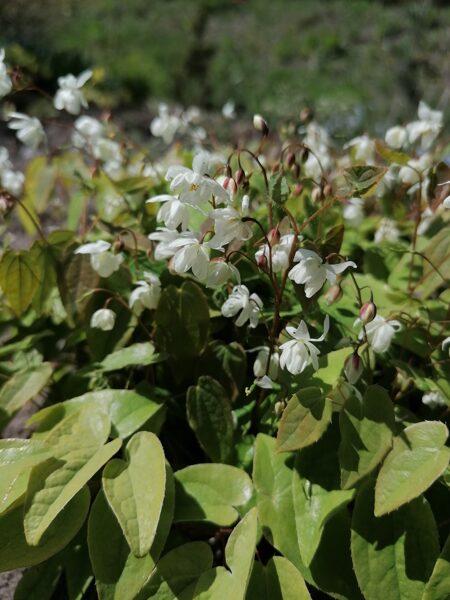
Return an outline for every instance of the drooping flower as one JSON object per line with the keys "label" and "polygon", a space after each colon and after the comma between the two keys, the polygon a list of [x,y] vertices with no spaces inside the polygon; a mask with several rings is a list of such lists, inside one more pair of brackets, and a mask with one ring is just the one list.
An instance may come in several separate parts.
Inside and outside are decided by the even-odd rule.
{"label": "drooping flower", "polygon": [[42,125],[39,119],[27,115],[22,113],[14,112],[8,114],[10,120],[8,123],[8,127],[13,130],[16,130],[16,136],[22,143],[31,148],[36,149],[45,138],[45,133]]}
{"label": "drooping flower", "polygon": [[432,391],[427,393],[422,396],[422,403],[427,406],[432,410],[439,407],[444,407],[448,405],[447,401],[441,392],[437,391]]}
{"label": "drooping flower", "polygon": [[[387,351],[396,332],[398,332],[402,327],[400,322],[396,320],[387,320],[383,317],[379,315],[376,315],[373,320],[365,325],[365,330],[367,334],[368,342],[376,353],[383,353]],[[361,330],[358,337],[361,341],[364,337],[364,330]],[[359,318],[355,321],[354,325],[362,325],[361,321]]]}
{"label": "drooping flower", "polygon": [[324,323],[324,333],[318,338],[311,338],[306,323],[302,320],[297,328],[290,326],[286,327],[287,333],[293,338],[280,346],[281,353],[280,360],[280,364],[281,368],[288,370],[291,374],[296,375],[301,374],[310,363],[316,371],[319,367],[318,358],[320,352],[312,342],[320,342],[324,340],[329,330],[329,318],[327,314]]}
{"label": "drooping flower", "polygon": [[186,236],[180,236],[170,244],[175,251],[171,264],[176,272],[181,274],[191,270],[196,278],[203,282],[206,279],[208,271],[210,248],[208,244],[203,242],[199,239],[199,235],[192,232],[187,232]]}
{"label": "drooping flower", "polygon": [[89,254],[92,268],[103,278],[107,278],[120,268],[123,258],[122,254],[114,254],[110,252],[111,244],[108,242],[101,240],[85,244],[79,247],[75,250],[75,254]]}
{"label": "drooping flower", "polygon": [[418,120],[410,123],[406,126],[409,142],[412,144],[419,140],[423,149],[427,149],[431,146],[441,131],[443,124],[443,115],[442,111],[432,110],[424,101],[420,101],[418,109]]}
{"label": "drooping flower", "polygon": [[237,268],[230,262],[221,257],[218,257],[211,260],[208,265],[208,270],[205,285],[209,288],[215,288],[222,285],[231,279],[235,280],[238,285],[241,281],[240,274]]}
{"label": "drooping flower", "polygon": [[343,216],[346,222],[351,226],[356,228],[361,224],[364,218],[364,210],[363,212],[364,203],[363,199],[355,197],[349,199],[343,210]]}
{"label": "drooping flower", "polygon": [[5,169],[1,174],[1,184],[4,189],[14,196],[20,196],[22,192],[25,180],[25,177],[23,173],[19,171],[15,171],[11,169]]}
{"label": "drooping flower", "polygon": [[163,222],[167,228],[175,230],[180,224],[183,231],[187,230],[189,219],[189,209],[187,204],[179,200],[177,196],[166,194],[162,194],[146,200],[146,203],[161,203],[162,205],[159,209],[157,215],[157,220]]}
{"label": "drooping flower", "polygon": [[152,121],[150,125],[150,130],[153,136],[157,137],[161,137],[166,144],[170,144],[173,140],[178,130],[182,127],[183,123],[181,119],[178,115],[170,113],[167,104],[161,103],[158,109],[158,114]]}
{"label": "drooping flower", "polygon": [[225,208],[212,210],[209,215],[214,221],[215,236],[209,241],[212,248],[220,248],[224,245],[229,243],[234,240],[243,241],[250,239],[252,235],[252,223],[243,221],[242,213],[229,206]]}
{"label": "drooping flower", "polygon": [[[170,258],[175,254],[176,250],[171,244],[180,237],[180,233],[176,229],[160,228],[156,228],[158,229],[147,236],[151,241],[155,241],[159,242],[156,247],[155,252],[155,259],[158,260]],[[187,235],[191,235],[191,232],[186,232]]]}
{"label": "drooping flower", "polygon": [[400,232],[397,227],[395,221],[388,218],[384,218],[380,223],[379,227],[375,233],[374,240],[377,243],[384,241],[394,242],[398,240],[400,236]]}
{"label": "drooping flower", "polygon": [[385,137],[386,144],[392,148],[397,149],[401,149],[405,144],[408,138],[407,131],[404,127],[400,126],[394,126],[387,130]]}
{"label": "drooping flower", "polygon": [[274,349],[271,354],[269,347],[264,347],[259,350],[253,366],[253,371],[256,378],[260,379],[267,375],[269,376],[271,380],[275,380],[278,374],[280,358],[277,350]]}
{"label": "drooping flower", "polygon": [[113,329],[115,324],[116,316],[112,310],[105,308],[98,310],[94,312],[91,318],[90,325],[91,328],[97,328],[103,331],[109,331]]}
{"label": "drooping flower", "polygon": [[228,100],[222,107],[222,114],[224,118],[228,119],[232,119],[236,118],[235,104],[233,100]]}
{"label": "drooping flower", "polygon": [[296,252],[294,259],[297,264],[290,270],[288,275],[291,280],[298,284],[305,284],[305,297],[310,298],[319,291],[327,280],[330,284],[334,285],[337,280],[337,275],[343,273],[348,267],[357,268],[357,265],[352,261],[346,261],[336,264],[331,264],[325,261],[314,251],[305,249],[301,249]]}
{"label": "drooping flower", "polygon": [[7,71],[7,68],[4,62],[5,57],[5,53],[4,49],[0,49],[0,98],[4,97],[11,92],[13,85],[10,77]]}
{"label": "drooping flower", "polygon": [[271,256],[272,260],[272,269],[274,273],[277,273],[283,271],[289,267],[289,258],[294,238],[294,234],[286,234],[281,236],[278,243],[272,245],[270,251],[267,243],[261,246],[255,254],[255,259],[259,265],[261,260],[264,260],[265,264],[268,264]]}
{"label": "drooping flower", "polygon": [[[442,350],[444,351],[446,347],[450,345],[450,337],[448,337],[444,339],[442,343]],[[449,353],[450,355],[450,352]]]}
{"label": "drooping flower", "polygon": [[450,207],[450,195],[443,200],[443,204],[444,208],[449,209]]}
{"label": "drooping flower", "polygon": [[154,309],[157,307],[161,293],[161,284],[159,278],[154,274],[150,272],[144,272],[144,279],[136,282],[137,286],[131,293],[129,299],[129,307],[140,313],[145,308],[150,309]]}
{"label": "drooping flower", "polygon": [[354,154],[356,160],[361,161],[369,165],[374,164],[375,148],[375,141],[368,136],[366,134],[354,138],[344,145],[344,149],[351,147],[354,148]]}
{"label": "drooping flower", "polygon": [[169,167],[166,176],[166,181],[171,181],[170,186],[171,191],[179,194],[180,200],[195,206],[208,201],[212,195],[221,200],[228,201],[229,197],[228,192],[216,181],[210,177],[211,161],[211,155],[206,152],[200,152],[194,157],[192,169],[179,165]]}
{"label": "drooping flower", "polygon": [[103,134],[105,128],[101,122],[94,118],[86,115],[81,115],[74,123],[74,132],[72,136],[72,143],[78,148],[84,148],[88,143],[91,147]]}
{"label": "drooping flower", "polygon": [[238,327],[243,326],[248,320],[249,324],[249,327],[253,328],[258,325],[260,315],[263,304],[258,295],[254,293],[250,294],[248,288],[244,285],[236,285],[233,289],[229,297],[222,306],[221,311],[224,317],[230,318],[240,313],[235,323]]}
{"label": "drooping flower", "polygon": [[77,115],[81,112],[81,107],[87,108],[88,104],[81,89],[87,81],[92,77],[92,70],[86,70],[76,77],[72,73],[58,78],[58,82],[59,88],[56,93],[54,100],[54,105],[57,110],[64,110],[73,115]]}

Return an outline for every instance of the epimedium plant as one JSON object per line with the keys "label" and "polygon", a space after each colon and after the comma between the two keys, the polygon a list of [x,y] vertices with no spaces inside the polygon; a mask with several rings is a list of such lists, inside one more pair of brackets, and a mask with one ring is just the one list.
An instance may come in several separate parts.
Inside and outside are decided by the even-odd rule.
{"label": "epimedium plant", "polygon": [[[252,120],[258,137],[234,149],[212,143],[195,110],[173,112],[162,106],[150,129],[168,145],[158,162],[110,121],[79,114],[88,105],[90,72],[60,78],[53,106],[77,117],[65,142],[54,144],[39,119],[7,109],[8,125],[34,154],[23,173],[15,169],[5,148],[0,149],[1,207],[4,219],[0,265],[2,355],[0,401],[2,429],[33,402],[37,405],[28,420],[29,436],[0,439],[0,569],[27,568],[16,590],[15,598],[97,598],[101,600],[306,598],[442,600],[450,595],[448,406],[450,399],[448,343],[450,254],[447,148],[438,139],[444,117],[421,102],[417,121],[390,129],[382,141],[363,135],[339,149],[309,113],[277,137],[259,114]],[[10,101],[30,87],[14,70],[14,78],[0,55],[0,93]],[[33,239],[27,249],[18,249],[8,229],[19,222]]]}

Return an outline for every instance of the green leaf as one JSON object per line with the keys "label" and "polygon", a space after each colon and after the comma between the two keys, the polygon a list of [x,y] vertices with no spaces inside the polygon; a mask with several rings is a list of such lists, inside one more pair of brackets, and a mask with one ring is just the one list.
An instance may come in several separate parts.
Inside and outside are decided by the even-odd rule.
{"label": "green leaf", "polygon": [[294,451],[308,446],[316,442],[322,435],[330,423],[332,415],[332,406],[330,401],[324,397],[320,389],[312,387],[302,389],[290,399],[279,423],[279,427],[277,435],[277,452]]}
{"label": "green leaf", "polygon": [[244,505],[251,499],[253,488],[250,478],[244,471],[233,466],[221,464],[195,464],[175,472],[176,500],[174,522],[191,521],[208,521],[224,527],[232,525],[237,519],[239,514],[236,508]]}
{"label": "green leaf", "polygon": [[39,284],[39,280],[35,275],[36,266],[34,265],[29,252],[23,251],[6,250],[0,260],[0,287],[3,291],[4,295],[12,309],[18,316],[22,315],[30,305]]}
{"label": "green leaf", "polygon": [[148,553],[155,537],[164,498],[166,485],[166,476],[164,452],[160,442],[154,434],[146,432],[139,432],[132,437],[126,448],[126,457],[128,462],[118,459],[114,459],[107,464],[103,472],[102,479],[103,488],[107,501],[117,518],[133,554],[140,557]]}
{"label": "green leaf", "polygon": [[377,479],[375,495],[375,515],[380,516],[390,512],[420,495],[445,471],[450,459],[450,448],[444,446],[448,437],[448,429],[443,423],[435,421],[425,421],[411,425],[405,429],[394,439],[393,446],[383,463]]}
{"label": "green leaf", "polygon": [[170,467],[166,464],[166,491],[157,533],[149,553],[143,557],[137,557],[131,552],[118,522],[108,504],[102,491],[96,496],[90,515],[88,525],[88,541],[89,553],[96,581],[96,585],[100,600],[134,600],[149,579],[164,546],[172,523],[174,504],[174,486],[172,473]]}
{"label": "green leaf", "polygon": [[228,569],[220,566],[207,571],[202,574],[195,588],[194,600],[217,600],[221,598],[233,598],[233,600],[244,600],[251,573],[257,541],[257,510],[253,507],[234,529],[229,538],[225,550],[225,558]]}
{"label": "green leaf", "polygon": [[396,163],[400,165],[405,165],[412,159],[408,154],[392,149],[388,147],[378,140],[375,142],[376,146],[376,150],[379,155],[389,163]]}
{"label": "green leaf", "polygon": [[215,462],[228,462],[233,448],[234,425],[230,402],[224,389],[216,380],[208,376],[201,376],[198,381],[196,386],[192,386],[188,389],[186,406],[187,410],[187,418],[190,426],[193,430],[202,448],[211,460]]}
{"label": "green leaf", "polygon": [[255,443],[255,452],[252,477],[255,488],[259,519],[265,538],[303,573],[301,559],[297,541],[292,489],[292,455],[286,454],[277,454],[276,449],[276,440],[264,434],[258,434]]}
{"label": "green leaf", "polygon": [[426,585],[422,600],[441,600],[445,598],[450,598],[450,536],[449,536],[435,565],[430,578]]}
{"label": "green leaf", "polygon": [[339,479],[339,465],[337,459],[337,452],[338,440],[337,429],[333,425],[317,443],[303,450],[297,454],[293,476],[293,485],[292,489],[295,518],[298,541],[301,557],[306,566],[310,565],[319,546],[326,522],[343,507],[347,505],[353,497],[355,490],[340,490]]}
{"label": "green leaf", "polygon": [[[104,464],[119,450],[122,442],[119,438],[99,448],[92,456],[89,448],[71,452],[66,461],[51,459],[34,467],[31,471],[24,510],[24,528],[27,541],[30,545],[38,545],[47,529],[62,510],[79,491]],[[80,440],[81,446],[84,440]]]}
{"label": "green leaf", "polygon": [[374,516],[374,502],[372,484],[363,487],[358,494],[353,512],[352,527],[352,556],[358,582],[366,600],[404,600],[421,600],[425,585],[430,576],[439,553],[437,530],[432,511],[424,498],[418,498],[391,514],[378,518]]}
{"label": "green leaf", "polygon": [[8,512],[0,517],[0,571],[7,571],[19,568],[33,566],[46,560],[64,548],[76,534],[81,527],[88,513],[90,502],[90,494],[86,485],[65,507],[58,515],[42,537],[39,546],[29,546],[25,538],[23,523],[23,507],[19,506],[13,510]]}
{"label": "green leaf", "polygon": [[363,398],[359,399],[355,393],[347,400],[340,414],[341,443],[339,449],[339,454],[341,469],[341,484],[343,489],[351,488],[366,475],[372,471],[383,459],[392,446],[392,433],[394,429],[394,414],[393,405],[386,391],[381,386],[371,385],[367,390]]}
{"label": "green leaf", "polygon": [[213,560],[212,551],[207,543],[196,541],[179,546],[165,554],[159,561],[147,584],[136,600],[151,598],[158,600],[175,600],[179,599],[186,600],[191,599],[197,580],[204,572],[212,567]]}
{"label": "green leaf", "polygon": [[354,196],[363,196],[373,194],[378,184],[383,177],[387,169],[385,167],[381,167],[362,165],[355,165],[344,170],[344,175],[350,188],[349,193]]}
{"label": "green leaf", "polygon": [[7,415],[12,416],[23,406],[29,401],[33,399],[47,384],[52,376],[53,370],[50,363],[44,362],[38,366],[28,370],[15,373],[0,390],[0,410],[6,413]]}
{"label": "green leaf", "polygon": [[14,600],[51,600],[53,594],[62,574],[62,567],[60,557],[57,556],[41,564],[26,570],[19,582],[14,593]]}
{"label": "green leaf", "polygon": [[280,205],[285,203],[288,198],[289,194],[289,187],[285,176],[282,171],[275,174],[270,176],[269,181],[269,193],[271,200],[275,203]]}
{"label": "green leaf", "polygon": [[100,368],[104,371],[111,371],[123,369],[135,365],[144,366],[152,364],[160,360],[160,356],[155,353],[155,349],[152,343],[148,342],[143,343],[136,343],[107,355],[100,364]]}
{"label": "green leaf", "polygon": [[126,438],[148,422],[159,421],[165,412],[165,406],[150,399],[132,390],[107,389],[99,391],[90,392],[69,400],[41,410],[29,419],[28,425],[38,426],[38,432],[46,432],[62,419],[76,412],[83,406],[90,406],[105,413],[111,421],[111,435]]}
{"label": "green leaf", "polygon": [[209,308],[204,294],[199,286],[190,281],[185,281],[179,290],[171,284],[163,290],[155,315],[156,330],[155,337],[158,346],[161,351],[169,355],[175,376],[179,381],[192,369],[194,358],[199,356],[208,341],[209,327]]}
{"label": "green leaf", "polygon": [[422,252],[428,260],[419,259],[423,262],[423,268],[422,275],[414,290],[414,294],[423,299],[428,298],[438,287],[446,284],[448,286],[450,279],[450,239],[448,227],[444,227],[432,238]]}
{"label": "green leaf", "polygon": [[204,375],[208,375],[215,378],[225,389],[233,402],[238,398],[244,386],[247,369],[247,357],[244,349],[238,342],[233,342],[226,344],[217,340],[210,342],[202,353],[197,364],[197,377]]}
{"label": "green leaf", "polygon": [[45,304],[57,282],[56,264],[53,249],[50,245],[46,244],[41,241],[38,241],[33,244],[29,254],[30,259],[35,266],[34,273],[38,281],[37,288],[33,296],[32,302],[34,308],[38,314],[42,314],[45,308]]}
{"label": "green leaf", "polygon": [[89,256],[71,253],[67,256],[58,274],[58,285],[62,300],[70,322],[74,323],[77,322],[79,313],[83,311],[86,305],[86,299],[83,299],[85,295],[98,286],[99,277],[97,273],[92,269]]}
{"label": "green leaf", "polygon": [[311,600],[310,594],[300,573],[289,560],[284,557],[278,556],[273,556],[264,568],[260,563],[255,563],[246,597],[246,600]]}

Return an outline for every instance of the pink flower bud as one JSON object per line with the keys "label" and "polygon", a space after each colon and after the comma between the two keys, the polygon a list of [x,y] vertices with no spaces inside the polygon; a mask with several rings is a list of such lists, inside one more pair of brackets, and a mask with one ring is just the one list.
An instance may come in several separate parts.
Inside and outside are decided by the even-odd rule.
{"label": "pink flower bud", "polygon": [[294,163],[291,167],[291,171],[295,179],[299,179],[298,178],[300,175],[300,166],[296,163]]}
{"label": "pink flower bud", "polygon": [[279,225],[277,225],[277,226],[270,230],[267,235],[268,240],[271,247],[279,243],[280,239]]}
{"label": "pink flower bud", "polygon": [[343,294],[343,292],[340,286],[338,285],[332,285],[328,290],[325,295],[325,299],[328,305],[331,305],[340,300]]}
{"label": "pink flower bud", "polygon": [[293,189],[292,194],[295,197],[297,197],[301,195],[304,189],[304,185],[302,184],[296,184]]}
{"label": "pink flower bud", "polygon": [[362,305],[359,312],[359,317],[362,323],[366,324],[372,321],[375,317],[377,313],[377,309],[375,304],[373,303],[372,296],[369,302]]}
{"label": "pink flower bud", "polygon": [[266,256],[263,254],[262,254],[258,257],[257,262],[257,264],[260,269],[265,270],[267,267],[268,262]]}
{"label": "pink flower bud", "polygon": [[263,136],[267,136],[269,132],[269,129],[267,123],[263,117],[259,114],[255,114],[253,118],[253,125],[256,130],[261,132]]}
{"label": "pink flower bud", "polygon": [[362,374],[363,370],[363,366],[362,361],[357,352],[355,352],[347,358],[344,364],[344,372],[347,379],[352,386],[358,381]]}
{"label": "pink flower bud", "polygon": [[233,178],[229,177],[228,177],[224,180],[223,185],[223,187],[233,195],[237,192],[237,187],[236,183]]}
{"label": "pink flower bud", "polygon": [[313,202],[314,204],[322,199],[322,190],[320,186],[315,186],[311,193],[311,198]]}
{"label": "pink flower bud", "polygon": [[295,163],[296,160],[294,152],[288,152],[286,156],[286,162],[288,166],[288,167],[292,167]]}
{"label": "pink flower bud", "polygon": [[245,178],[245,172],[241,168],[237,170],[235,174],[235,179],[236,183],[238,186],[241,185]]}

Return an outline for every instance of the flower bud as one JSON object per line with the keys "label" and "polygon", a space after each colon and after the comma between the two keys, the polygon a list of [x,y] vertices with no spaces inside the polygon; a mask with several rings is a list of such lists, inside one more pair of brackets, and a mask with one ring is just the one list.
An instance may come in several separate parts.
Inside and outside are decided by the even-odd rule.
{"label": "flower bud", "polygon": [[300,175],[300,166],[296,163],[294,163],[291,167],[291,171],[295,179],[297,179]]}
{"label": "flower bud", "polygon": [[267,235],[268,240],[271,247],[279,243],[280,239],[279,225],[277,225],[277,226],[270,230]]}
{"label": "flower bud", "polygon": [[245,173],[243,169],[241,168],[240,168],[236,171],[235,175],[235,179],[237,186],[241,185],[245,179]]}
{"label": "flower bud", "polygon": [[313,203],[316,203],[322,199],[322,190],[320,186],[316,186],[312,191],[311,196]]}
{"label": "flower bud", "polygon": [[301,155],[301,162],[304,163],[308,160],[309,156],[309,149],[305,147],[304,147],[302,152]]}
{"label": "flower bud", "polygon": [[301,195],[304,189],[304,185],[302,184],[296,184],[293,189],[292,191],[292,195],[295,197],[297,197]]}
{"label": "flower bud", "polygon": [[328,305],[331,305],[340,300],[343,294],[343,292],[340,286],[338,285],[332,285],[328,290],[325,295],[325,299]]}
{"label": "flower bud", "polygon": [[233,195],[237,192],[237,187],[236,183],[232,177],[228,177],[224,180],[223,184],[223,188],[228,191]]}
{"label": "flower bud", "polygon": [[105,308],[100,309],[93,313],[90,323],[91,328],[97,328],[103,331],[109,331],[113,329],[115,324],[116,315],[112,310]]}
{"label": "flower bud", "polygon": [[366,324],[372,321],[375,317],[377,313],[377,309],[375,304],[373,302],[372,293],[371,298],[369,302],[362,305],[360,309],[359,316],[360,319],[363,324]]}
{"label": "flower bud", "polygon": [[344,372],[347,379],[352,386],[358,381],[362,374],[363,370],[363,366],[362,361],[357,352],[355,352],[346,358],[344,365]]}
{"label": "flower bud", "polygon": [[323,194],[326,199],[332,195],[332,187],[330,183],[326,183],[323,189]]}
{"label": "flower bud", "polygon": [[232,176],[232,172],[230,164],[228,163],[226,166],[226,176],[227,178],[231,178]]}
{"label": "flower bud", "polygon": [[308,108],[305,108],[301,110],[300,115],[300,120],[304,123],[306,123],[312,120],[314,116],[312,109]]}
{"label": "flower bud", "polygon": [[116,255],[123,251],[125,247],[123,240],[119,239],[113,243],[112,249],[112,253],[115,255]]}
{"label": "flower bud", "polygon": [[13,197],[3,190],[0,194],[0,214],[6,214],[13,206],[14,205],[14,201]]}
{"label": "flower bud", "polygon": [[280,165],[277,161],[277,163],[274,163],[271,169],[271,173],[272,175],[277,174],[280,169]]}
{"label": "flower bud", "polygon": [[292,167],[295,163],[296,161],[295,153],[293,152],[288,152],[286,156],[286,162],[288,166],[288,167]]}
{"label": "flower bud", "polygon": [[256,130],[261,132],[263,136],[267,136],[269,132],[269,129],[267,123],[263,117],[259,114],[255,114],[253,117],[253,125]]}
{"label": "flower bud", "polygon": [[276,402],[274,408],[274,412],[277,418],[281,418],[281,417],[286,406],[286,402],[283,400]]}
{"label": "flower bud", "polygon": [[265,270],[267,267],[268,262],[266,257],[265,254],[261,254],[258,258],[257,260],[257,264],[260,269]]}

